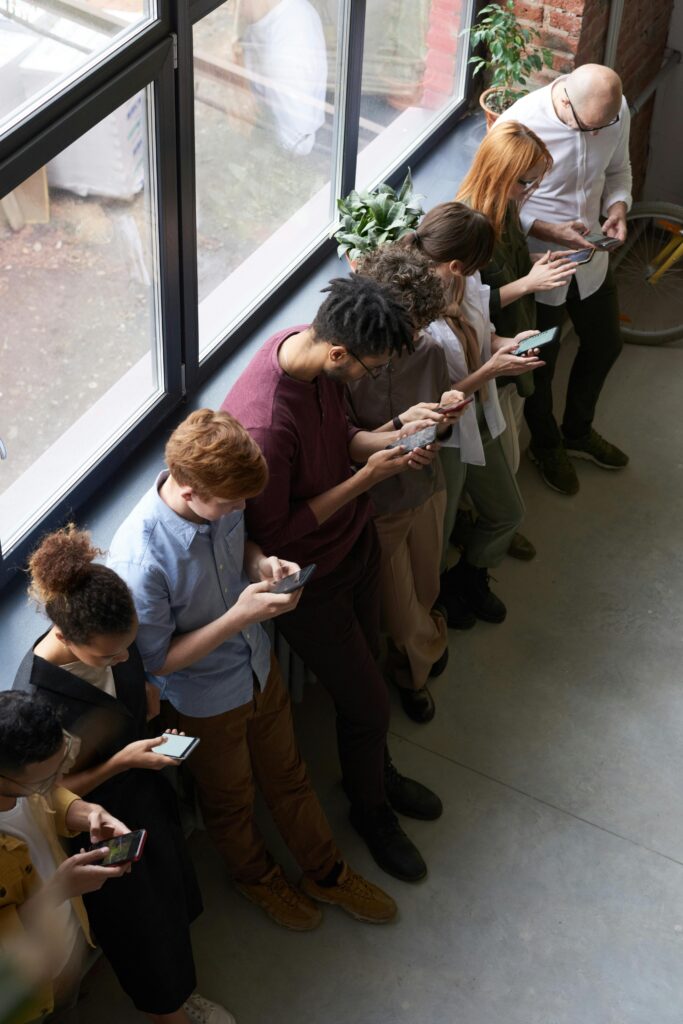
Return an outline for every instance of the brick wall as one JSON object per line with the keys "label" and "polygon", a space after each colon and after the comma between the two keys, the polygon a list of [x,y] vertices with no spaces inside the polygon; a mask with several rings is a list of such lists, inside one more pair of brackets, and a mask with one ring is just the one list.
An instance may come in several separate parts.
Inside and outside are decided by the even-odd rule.
{"label": "brick wall", "polygon": [[[609,16],[610,0],[517,0],[516,7],[520,21],[541,30],[542,44],[552,50],[553,68],[538,75],[539,82],[547,82],[558,74],[567,73],[577,66],[587,63],[603,63]],[[625,0],[617,51],[616,69],[622,78],[626,98],[633,101],[656,74],[662,62],[674,0]],[[638,197],[642,189],[647,166],[649,133],[654,102],[654,97],[632,121],[631,134],[631,154],[634,176],[634,196]]]}

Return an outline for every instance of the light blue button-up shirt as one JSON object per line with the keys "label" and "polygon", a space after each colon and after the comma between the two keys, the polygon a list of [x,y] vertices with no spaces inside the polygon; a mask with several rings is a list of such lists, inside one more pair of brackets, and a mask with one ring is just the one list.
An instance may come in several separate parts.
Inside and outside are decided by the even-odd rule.
{"label": "light blue button-up shirt", "polygon": [[195,717],[209,717],[243,706],[253,698],[254,676],[263,690],[270,670],[270,642],[261,624],[254,624],[222,643],[213,652],[186,668],[163,677],[154,673],[163,665],[173,636],[195,630],[222,616],[235,602],[249,582],[243,567],[245,536],[243,512],[235,512],[212,523],[200,524],[186,520],[166,505],[157,491],[168,474],[162,473],[151,490],[147,492],[118,529],[111,543],[108,564],[125,580],[132,591],[140,625],[136,643],[152,682],[160,688],[161,696],[182,713]]}

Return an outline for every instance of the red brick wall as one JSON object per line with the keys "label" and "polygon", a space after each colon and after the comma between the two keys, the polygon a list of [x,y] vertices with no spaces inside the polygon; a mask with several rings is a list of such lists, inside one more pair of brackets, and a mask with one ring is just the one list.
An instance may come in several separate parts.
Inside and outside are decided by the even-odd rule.
{"label": "red brick wall", "polygon": [[[570,72],[574,67],[587,63],[603,63],[609,16],[610,0],[517,0],[516,7],[520,21],[541,30],[541,43],[553,53],[553,69],[544,71],[538,81],[546,82],[558,74]],[[617,51],[616,71],[621,75],[627,100],[633,101],[656,74],[661,66],[674,0],[625,0]],[[631,122],[631,154],[634,176],[634,196],[640,195],[647,166],[649,133],[654,97]]]}

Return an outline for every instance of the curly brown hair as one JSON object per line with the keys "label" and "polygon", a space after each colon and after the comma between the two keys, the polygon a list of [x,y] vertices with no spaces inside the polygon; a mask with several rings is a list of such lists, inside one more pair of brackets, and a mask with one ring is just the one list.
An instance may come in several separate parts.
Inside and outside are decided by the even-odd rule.
{"label": "curly brown hair", "polygon": [[358,267],[358,272],[392,288],[407,311],[415,328],[422,329],[441,316],[446,304],[443,285],[435,271],[433,262],[419,250],[394,243],[385,245],[364,255]]}
{"label": "curly brown hair", "polygon": [[268,475],[267,464],[258,445],[243,426],[226,412],[203,408],[192,413],[174,430],[166,445],[165,456],[171,475],[178,484],[191,487],[198,496],[205,500],[213,497],[226,500],[251,498],[261,493],[267,483]]}
{"label": "curly brown hair", "polygon": [[28,566],[31,580],[29,594],[35,601],[43,606],[47,615],[63,634],[66,640],[78,644],[86,643],[97,635],[122,635],[130,630],[136,617],[132,596],[125,582],[111,569],[94,560],[104,553],[92,544],[90,534],[70,523],[67,527],[47,535],[29,559]]}

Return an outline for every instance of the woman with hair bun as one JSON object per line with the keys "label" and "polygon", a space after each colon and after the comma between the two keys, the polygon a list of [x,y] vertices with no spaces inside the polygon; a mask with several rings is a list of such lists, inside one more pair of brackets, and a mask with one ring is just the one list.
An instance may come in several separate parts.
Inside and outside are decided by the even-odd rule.
{"label": "woman with hair bun", "polygon": [[202,910],[201,897],[182,831],[173,787],[159,771],[178,762],[153,751],[165,737],[148,738],[145,672],[135,644],[137,621],[133,600],[126,584],[114,571],[95,560],[103,553],[93,545],[89,535],[72,525],[46,536],[29,560],[30,594],[44,609],[52,624],[28,653],[19,668],[13,688],[40,696],[58,710],[64,728],[80,742],[64,781],[71,791],[98,801],[126,821],[131,829],[144,828],[149,832],[142,857],[117,884],[83,896],[91,926],[120,983],[139,1011],[162,1024],[234,1024],[234,1018],[222,1007],[194,994],[196,981],[189,926]]}

